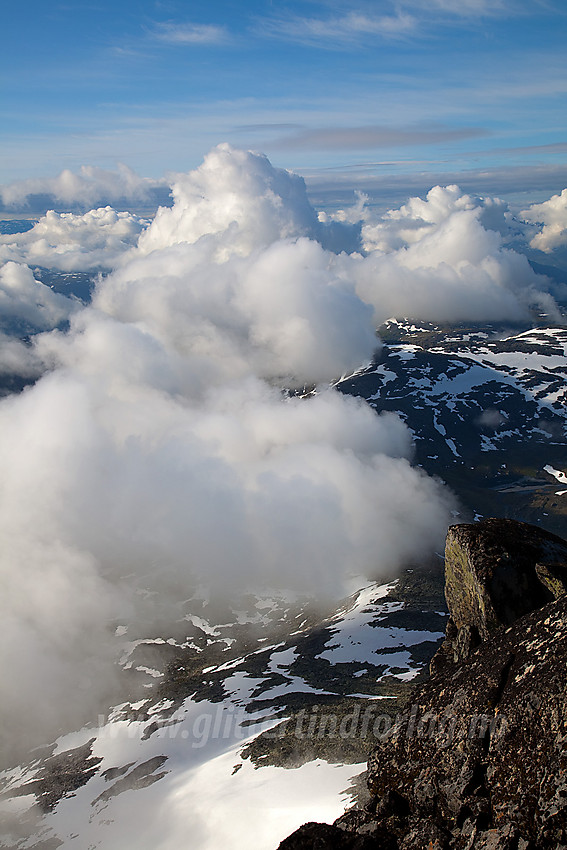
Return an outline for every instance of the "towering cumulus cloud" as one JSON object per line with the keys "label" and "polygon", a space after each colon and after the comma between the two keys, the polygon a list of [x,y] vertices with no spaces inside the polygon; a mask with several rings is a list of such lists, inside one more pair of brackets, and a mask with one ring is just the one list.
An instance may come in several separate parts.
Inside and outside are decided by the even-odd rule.
{"label": "towering cumulus cloud", "polygon": [[201,237],[207,237],[217,243],[215,253],[218,258],[225,259],[232,253],[247,255],[255,248],[264,247],[279,239],[313,234],[317,224],[316,215],[308,200],[303,180],[299,176],[273,167],[265,156],[233,149],[224,143],[209,153],[200,168],[187,175],[180,176],[172,189],[174,204],[172,209],[161,208],[148,232],[140,241],[140,250],[145,252],[183,242],[194,243]]}
{"label": "towering cumulus cloud", "polygon": [[[10,685],[0,707],[3,752],[8,752],[20,733],[28,744],[37,743],[94,707],[114,688],[115,622],[137,624],[139,634],[148,618],[175,619],[198,582],[221,594],[281,585],[339,595],[349,574],[376,576],[432,551],[442,540],[452,502],[443,487],[410,465],[411,435],[396,415],[377,415],[365,404],[322,386],[370,359],[379,344],[374,331],[376,319],[402,312],[441,318],[518,315],[532,296],[537,280],[519,257],[503,250],[485,215],[498,219],[499,209],[479,208],[452,189],[439,190],[418,208],[365,227],[366,253],[336,254],[322,247],[341,226],[318,222],[300,178],[273,168],[265,157],[221,146],[210,153],[201,167],[175,183],[173,208],[160,210],[151,225],[103,209],[79,217],[47,216],[42,222],[46,242],[38,247],[36,234],[9,244],[35,257],[57,254],[57,233],[65,246],[59,268],[93,268],[110,256],[115,270],[100,279],[91,305],[79,308],[42,291],[27,267],[12,262],[3,267],[2,292],[35,303],[31,317],[50,315],[37,329],[54,328],[63,315],[71,325],[37,334],[28,353],[46,372],[30,389],[0,402],[0,581],[1,678]],[[307,386],[318,391],[302,399],[297,391]]]}

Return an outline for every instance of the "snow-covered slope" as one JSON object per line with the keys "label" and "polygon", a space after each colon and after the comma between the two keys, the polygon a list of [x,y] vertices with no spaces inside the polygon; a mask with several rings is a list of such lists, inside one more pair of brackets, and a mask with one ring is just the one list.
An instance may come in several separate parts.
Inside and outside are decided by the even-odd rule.
{"label": "snow-covered slope", "polygon": [[[1,847],[27,847],[154,848],[248,848],[253,834],[255,848],[269,850],[306,819],[334,819],[348,801],[350,783],[365,768],[365,754],[373,737],[388,731],[396,705],[396,695],[417,675],[442,634],[446,615],[432,610],[441,605],[438,574],[411,572],[387,585],[369,584],[344,602],[336,612],[325,615],[315,609],[312,600],[289,599],[278,593],[271,598],[242,600],[231,621],[215,622],[206,599],[192,600],[194,613],[186,616],[187,635],[124,643],[124,673],[138,671],[138,698],[115,707],[79,731],[61,736],[47,754],[40,753],[25,766],[5,771],[0,802]],[[117,640],[128,638],[119,627]]]}

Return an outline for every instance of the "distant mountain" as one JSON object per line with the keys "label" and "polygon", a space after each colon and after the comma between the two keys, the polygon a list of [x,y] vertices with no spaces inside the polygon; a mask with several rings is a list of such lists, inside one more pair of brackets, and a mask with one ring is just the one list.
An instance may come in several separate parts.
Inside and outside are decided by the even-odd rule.
{"label": "distant mountain", "polygon": [[379,330],[385,344],[378,360],[369,367],[336,383],[339,391],[364,398],[378,411],[397,411],[414,434],[416,461],[429,473],[443,478],[462,499],[464,516],[486,515],[507,516],[541,524],[550,530],[565,534],[567,522],[567,487],[561,485],[561,473],[567,472],[567,327],[542,326],[524,330],[497,325],[437,326],[431,324],[392,320]]}

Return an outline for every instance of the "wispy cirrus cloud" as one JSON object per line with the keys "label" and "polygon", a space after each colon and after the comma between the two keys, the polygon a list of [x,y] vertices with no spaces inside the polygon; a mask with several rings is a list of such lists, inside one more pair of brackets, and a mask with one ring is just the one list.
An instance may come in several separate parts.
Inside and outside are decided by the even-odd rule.
{"label": "wispy cirrus cloud", "polygon": [[567,154],[567,142],[556,142],[552,143],[503,147],[496,147],[485,150],[478,150],[474,151],[474,157],[492,157],[495,155],[504,155],[508,156],[513,155],[539,156]]}
{"label": "wispy cirrus cloud", "polygon": [[374,6],[362,0],[357,7],[346,14],[323,16],[281,15],[262,19],[257,28],[260,34],[319,47],[334,48],[347,47],[360,43],[369,37],[376,36],[386,39],[394,39],[427,34],[432,25],[452,24],[465,19],[471,21],[482,18],[504,17],[525,13],[531,10],[524,0],[458,0],[405,0],[390,4],[390,9],[381,14],[376,14]]}
{"label": "wispy cirrus cloud", "polygon": [[353,127],[332,127],[313,129],[304,129],[291,135],[282,137],[271,144],[271,148],[286,150],[307,150],[311,149],[332,150],[349,150],[435,144],[485,136],[488,131],[477,127],[468,127],[456,128],[441,124],[428,124],[406,127],[391,127],[376,125]]}
{"label": "wispy cirrus cloud", "polygon": [[532,154],[536,155],[541,154],[563,154],[567,153],[567,142],[559,142],[555,143],[516,147],[512,147],[505,150],[506,153],[511,153]]}
{"label": "wispy cirrus cloud", "polygon": [[406,0],[405,5],[416,10],[425,10],[429,13],[438,12],[454,17],[491,17],[510,14],[519,10],[520,4],[515,0],[460,0],[456,2],[452,0]]}
{"label": "wispy cirrus cloud", "polygon": [[264,19],[259,26],[262,34],[312,45],[327,47],[349,45],[367,36],[379,36],[385,38],[397,38],[407,36],[415,31],[417,22],[413,15],[406,12],[397,11],[393,14],[381,15],[367,14],[363,12],[354,11],[344,15],[325,18],[295,16]]}
{"label": "wispy cirrus cloud", "polygon": [[187,22],[182,23],[170,22],[155,23],[152,35],[156,40],[172,44],[184,45],[219,45],[228,43],[231,39],[230,33],[225,27],[212,24],[199,24]]}

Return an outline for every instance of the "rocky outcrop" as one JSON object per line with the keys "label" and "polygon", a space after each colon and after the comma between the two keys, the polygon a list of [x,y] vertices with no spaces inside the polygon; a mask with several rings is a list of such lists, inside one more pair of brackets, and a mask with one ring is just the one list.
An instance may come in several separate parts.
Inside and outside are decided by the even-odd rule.
{"label": "rocky outcrop", "polygon": [[330,850],[343,847],[402,850],[557,850],[567,847],[567,599],[565,579],[567,571],[567,543],[536,528],[512,521],[490,520],[470,526],[453,526],[447,537],[447,599],[451,616],[446,640],[433,661],[431,678],[414,692],[407,707],[368,758],[368,784],[371,800],[365,810],[349,810],[332,827],[307,824],[280,845],[281,850]]}

